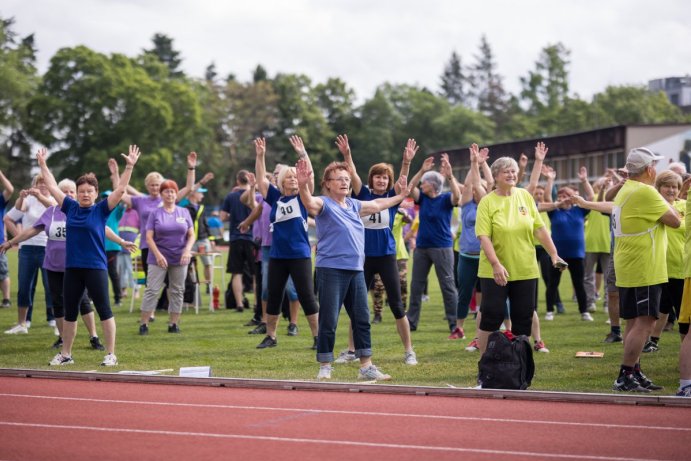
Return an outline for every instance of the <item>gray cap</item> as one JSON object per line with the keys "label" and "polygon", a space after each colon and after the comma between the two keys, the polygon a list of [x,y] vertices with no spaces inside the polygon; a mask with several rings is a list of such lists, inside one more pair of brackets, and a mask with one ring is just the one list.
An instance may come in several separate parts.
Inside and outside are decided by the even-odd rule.
{"label": "gray cap", "polygon": [[650,149],[643,147],[635,148],[629,151],[626,161],[625,169],[629,171],[638,171],[658,160],[664,159],[663,156],[653,153]]}

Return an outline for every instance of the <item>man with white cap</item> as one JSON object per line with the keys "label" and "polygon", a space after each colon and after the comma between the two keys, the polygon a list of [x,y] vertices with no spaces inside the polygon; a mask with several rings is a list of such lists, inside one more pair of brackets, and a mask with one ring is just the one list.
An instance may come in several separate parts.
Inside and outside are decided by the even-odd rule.
{"label": "man with white cap", "polygon": [[613,386],[614,391],[646,392],[662,389],[645,376],[640,368],[640,358],[641,352],[659,314],[661,287],[668,279],[666,265],[666,234],[664,226],[679,227],[682,220],[677,213],[663,198],[653,186],[656,176],[656,164],[662,157],[645,148],[635,148],[630,151],[627,157],[626,167],[629,177],[615,198],[612,216],[615,242],[614,249],[614,264],[620,300],[620,316],[627,321],[624,343],[624,353],[619,375]]}

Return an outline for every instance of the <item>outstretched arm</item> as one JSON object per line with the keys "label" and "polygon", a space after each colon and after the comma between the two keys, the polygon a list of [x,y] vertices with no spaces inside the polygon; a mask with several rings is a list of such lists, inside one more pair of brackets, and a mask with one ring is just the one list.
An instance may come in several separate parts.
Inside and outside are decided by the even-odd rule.
{"label": "outstretched arm", "polygon": [[265,138],[256,138],[254,141],[256,158],[255,159],[255,173],[258,189],[261,195],[266,199],[268,192],[270,183],[266,177],[266,167],[265,163],[266,145]]}
{"label": "outstretched arm", "polygon": [[461,190],[458,183],[454,177],[452,167],[448,159],[448,154],[444,152],[441,156],[441,166],[440,171],[442,175],[446,178],[449,183],[450,188],[452,196],[451,196],[453,206],[457,206],[459,204],[461,196]]}
{"label": "outstretched arm", "polygon": [[32,227],[25,228],[17,235],[11,239],[4,242],[0,247],[0,254],[4,253],[12,247],[39,234],[43,229],[36,227],[30,226]]}
{"label": "outstretched arm", "polygon": [[256,208],[257,204],[256,197],[256,184],[257,184],[255,175],[251,173],[248,173],[247,176],[249,187],[241,194],[240,199],[241,203],[242,203],[249,208],[252,209]]}
{"label": "outstretched arm", "polygon": [[338,135],[335,143],[343,156],[344,161],[350,169],[351,181],[352,179],[351,185],[354,195],[359,195],[362,187],[362,181],[358,174],[354,163],[352,159],[352,155],[347,136],[348,135],[344,134],[342,135]]}
{"label": "outstretched arm", "polygon": [[593,200],[595,194],[593,189],[588,179],[588,173],[586,167],[582,166],[579,171],[578,175],[581,182],[584,188],[584,197],[588,200]]}
{"label": "outstretched arm", "polygon": [[6,201],[10,200],[9,199],[12,195],[14,191],[14,187],[11,183],[3,173],[4,172],[0,171],[0,183],[2,184],[3,190],[3,196]]}
{"label": "outstretched arm", "polygon": [[196,152],[190,152],[187,157],[187,164],[188,170],[186,180],[186,184],[183,188],[179,190],[176,201],[178,202],[185,198],[188,195],[195,190],[194,187],[196,174],[197,154]]}
{"label": "outstretched arm", "polygon": [[129,150],[127,155],[121,154],[125,160],[126,166],[122,174],[119,179],[117,186],[108,197],[108,206],[110,210],[114,209],[121,200],[129,183],[133,169],[140,155],[139,148],[135,145],[130,145]]}
{"label": "outstretched arm", "polygon": [[403,152],[403,156],[402,165],[399,176],[404,176],[408,177],[409,175],[410,166],[415,155],[419,149],[419,147],[416,143],[415,139],[410,138],[407,142]]}
{"label": "outstretched arm", "polygon": [[59,188],[55,179],[46,162],[47,158],[47,148],[40,148],[36,155],[36,158],[46,185],[51,194],[57,201],[59,206],[62,206],[65,195]]}
{"label": "outstretched arm", "polygon": [[518,163],[519,169],[517,177],[517,184],[520,184],[523,180],[525,174],[525,170],[527,166],[528,162],[528,157],[523,153],[521,153],[519,157]]}
{"label": "outstretched arm", "polygon": [[478,145],[474,143],[470,147],[470,167],[465,180],[465,186],[462,192],[460,205],[464,205],[473,200],[474,189],[480,191],[480,178],[479,163],[480,151]]}
{"label": "outstretched arm", "polygon": [[420,189],[419,191],[418,185],[424,173],[430,170],[434,167],[434,157],[428,157],[423,163],[419,171],[414,175],[412,179],[409,183],[411,190],[410,196],[417,202],[419,199]]}
{"label": "outstretched arm", "polygon": [[538,184],[542,170],[544,160],[548,152],[548,149],[543,142],[538,142],[535,148],[535,152],[534,156],[535,158],[528,186],[525,189],[532,194],[533,194]]}
{"label": "outstretched arm", "polygon": [[309,184],[313,175],[313,171],[305,159],[299,159],[296,166],[298,185],[299,187],[300,199],[310,215],[315,216],[321,213],[324,205],[323,200],[318,197],[314,197],[309,189]]}
{"label": "outstretched arm", "polygon": [[[289,138],[291,144],[298,155],[298,160],[302,159],[306,161],[309,169],[312,171],[312,166],[311,161],[307,152],[304,146],[303,140],[298,135],[294,135]],[[312,176],[308,185],[311,193],[314,193],[314,177]]]}
{"label": "outstretched arm", "polygon": [[587,200],[579,195],[573,195],[571,198],[573,204],[577,205],[581,208],[597,211],[602,213],[611,215],[613,208],[614,204],[613,202],[601,201],[595,202]]}
{"label": "outstretched arm", "polygon": [[399,204],[408,196],[410,192],[407,184],[407,180],[405,176],[400,176],[397,182],[397,188],[400,192],[396,196],[384,198],[380,198],[368,201],[362,201],[361,204],[360,216],[365,216],[373,214]]}

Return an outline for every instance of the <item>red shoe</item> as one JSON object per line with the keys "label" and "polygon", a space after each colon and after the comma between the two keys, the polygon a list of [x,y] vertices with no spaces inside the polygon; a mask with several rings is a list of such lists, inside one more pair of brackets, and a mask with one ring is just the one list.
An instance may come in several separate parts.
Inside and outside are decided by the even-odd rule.
{"label": "red shoe", "polygon": [[464,339],[465,337],[463,329],[456,327],[451,333],[448,338],[449,340]]}
{"label": "red shoe", "polygon": [[541,339],[540,341],[536,341],[534,345],[534,350],[537,352],[548,353],[550,352],[548,348],[546,347],[544,342]]}
{"label": "red shoe", "polygon": [[475,338],[465,347],[465,350],[469,352],[474,352],[479,350],[479,345],[478,340],[479,339]]}

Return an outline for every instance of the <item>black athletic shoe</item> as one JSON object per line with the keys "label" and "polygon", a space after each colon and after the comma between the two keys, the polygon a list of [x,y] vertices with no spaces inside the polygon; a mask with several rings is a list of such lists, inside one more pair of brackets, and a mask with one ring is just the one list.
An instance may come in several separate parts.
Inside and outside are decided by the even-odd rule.
{"label": "black athletic shoe", "polygon": [[604,340],[605,343],[611,343],[622,342],[623,340],[622,336],[623,335],[612,332],[610,332],[606,337]]}
{"label": "black athletic shoe", "polygon": [[642,352],[647,353],[656,352],[660,349],[659,348],[658,344],[651,340],[648,340],[644,346],[642,350]]}
{"label": "black athletic shoe", "polygon": [[378,324],[382,322],[382,318],[381,314],[375,314],[372,321],[372,324]]}
{"label": "black athletic shoe", "polygon": [[266,323],[261,323],[254,328],[254,329],[249,331],[248,334],[266,334],[267,330],[267,326]]}
{"label": "black athletic shoe", "polygon": [[620,375],[618,379],[615,381],[612,389],[616,391],[627,392],[634,392],[647,393],[651,392],[651,390],[641,386],[641,385],[632,373],[629,375]]}
{"label": "black athletic shoe", "polygon": [[90,338],[90,344],[93,349],[103,351],[105,350],[105,348],[100,341],[99,337],[95,336]]}
{"label": "black athletic shoe", "polygon": [[52,346],[53,349],[59,349],[62,347],[63,343],[63,341],[61,337],[58,337],[57,339]]}
{"label": "black athletic shoe", "polygon": [[276,339],[274,339],[267,335],[258,346],[255,347],[259,349],[274,347],[278,344],[277,343]]}
{"label": "black athletic shoe", "polygon": [[311,348],[313,350],[317,350],[317,337],[316,335],[313,339],[313,344]]}
{"label": "black athletic shoe", "polygon": [[147,324],[141,324],[139,328],[139,335],[148,335],[149,331],[148,326]]}
{"label": "black athletic shoe", "polygon": [[168,332],[171,333],[180,333],[180,330],[177,324],[175,323],[168,326]]}
{"label": "black athletic shoe", "polygon": [[298,334],[298,328],[296,324],[292,323],[291,322],[288,326],[287,331],[287,335],[290,336],[297,336]]}
{"label": "black athletic shoe", "polygon": [[655,384],[642,373],[639,369],[638,371],[634,371],[634,376],[639,383],[641,387],[642,387],[651,391],[661,390],[665,388]]}
{"label": "black athletic shoe", "polygon": [[248,321],[248,322],[243,325],[245,326],[256,326],[263,322],[261,322],[261,320],[254,317],[253,318]]}

